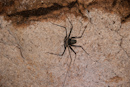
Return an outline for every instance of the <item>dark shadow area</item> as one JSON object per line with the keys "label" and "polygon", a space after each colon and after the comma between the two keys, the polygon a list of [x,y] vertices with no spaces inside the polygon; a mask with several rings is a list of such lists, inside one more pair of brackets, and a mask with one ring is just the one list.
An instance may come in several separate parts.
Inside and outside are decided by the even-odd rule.
{"label": "dark shadow area", "polygon": [[65,7],[68,7],[70,9],[78,2],[76,1],[74,2],[72,2],[67,5],[68,6],[63,6],[56,3],[53,4],[53,6],[45,8],[41,8],[43,7],[36,9],[29,10],[13,13],[15,14],[10,14],[6,16],[12,17],[10,16],[16,16],[17,15],[25,17],[36,16],[46,15],[54,11],[59,10]]}

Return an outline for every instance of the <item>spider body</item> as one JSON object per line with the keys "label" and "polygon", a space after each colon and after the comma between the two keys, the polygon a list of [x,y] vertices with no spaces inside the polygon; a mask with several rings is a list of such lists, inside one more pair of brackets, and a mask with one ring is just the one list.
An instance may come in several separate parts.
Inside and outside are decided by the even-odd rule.
{"label": "spider body", "polygon": [[73,39],[74,38],[69,38],[65,37],[64,42],[64,46],[66,47],[71,46],[76,43],[77,43],[77,40]]}

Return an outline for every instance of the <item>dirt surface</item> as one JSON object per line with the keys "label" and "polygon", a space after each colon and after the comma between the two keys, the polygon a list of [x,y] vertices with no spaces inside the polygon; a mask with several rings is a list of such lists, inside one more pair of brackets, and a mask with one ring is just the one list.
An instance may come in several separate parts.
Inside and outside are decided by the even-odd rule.
{"label": "dirt surface", "polygon": [[[127,0],[86,0],[39,0],[35,1],[29,0],[1,0],[0,3],[0,87],[56,87],[130,87],[130,31],[130,2]],[[62,26],[66,27],[68,34],[71,28],[71,22],[73,26],[72,30],[71,37],[80,36],[85,28],[85,31],[82,38],[77,39],[76,45],[81,45],[85,50],[85,51],[80,48],[78,47],[72,47],[76,53],[76,59],[74,52],[70,49],[71,57],[70,59],[69,49],[66,50],[64,55],[62,56],[53,55],[48,53],[49,52],[60,54],[64,51],[64,39],[66,35],[65,29]],[[72,58],[72,63],[69,69],[69,65]],[[85,53],[86,50],[88,54]],[[68,67],[69,71],[67,73]],[[54,25],[56,24],[61,26]]]}

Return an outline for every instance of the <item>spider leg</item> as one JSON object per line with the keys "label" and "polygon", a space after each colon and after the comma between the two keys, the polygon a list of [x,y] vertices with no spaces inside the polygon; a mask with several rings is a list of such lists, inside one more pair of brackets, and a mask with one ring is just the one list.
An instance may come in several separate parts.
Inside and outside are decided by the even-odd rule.
{"label": "spider leg", "polygon": [[62,54],[57,54],[49,52],[47,52],[47,53],[59,56],[63,56],[66,50],[66,47],[64,47],[64,50]]}
{"label": "spider leg", "polygon": [[88,23],[87,24],[84,28],[83,32],[82,32],[81,36],[75,37],[70,37],[73,38],[81,38],[83,35],[87,27]]}
{"label": "spider leg", "polygon": [[69,46],[71,50],[75,53],[75,58],[73,63],[73,65],[76,59],[76,52],[71,48],[73,47]]}
{"label": "spider leg", "polygon": [[82,51],[83,49],[85,53],[89,55],[82,46],[76,45],[70,45],[74,47],[78,47],[82,48]]}
{"label": "spider leg", "polygon": [[71,22],[67,16],[67,18],[68,20],[71,25],[70,31],[68,37],[69,38],[71,34],[73,27],[72,23]]}
{"label": "spider leg", "polygon": [[68,46],[69,56],[70,54],[70,59],[71,59],[66,73],[65,78],[63,83],[63,87],[64,87],[66,80],[70,67],[70,66],[72,62],[71,54]]}
{"label": "spider leg", "polygon": [[[81,22],[80,31],[81,31],[83,24],[79,19],[80,24]],[[80,32],[79,33],[80,35]]]}
{"label": "spider leg", "polygon": [[50,22],[53,23],[51,24],[64,28],[66,32],[66,37],[67,35],[67,28],[63,26]]}
{"label": "spider leg", "polygon": [[76,56],[76,52],[73,50],[71,46],[69,46],[70,48],[75,54]]}

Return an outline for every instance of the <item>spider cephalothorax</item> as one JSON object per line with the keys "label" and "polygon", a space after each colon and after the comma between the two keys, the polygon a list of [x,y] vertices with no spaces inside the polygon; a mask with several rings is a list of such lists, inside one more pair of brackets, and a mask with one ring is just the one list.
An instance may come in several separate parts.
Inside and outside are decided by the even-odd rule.
{"label": "spider cephalothorax", "polygon": [[65,37],[64,42],[64,47],[67,47],[72,45],[78,42],[76,41],[78,40],[72,39],[74,38],[69,38]]}

